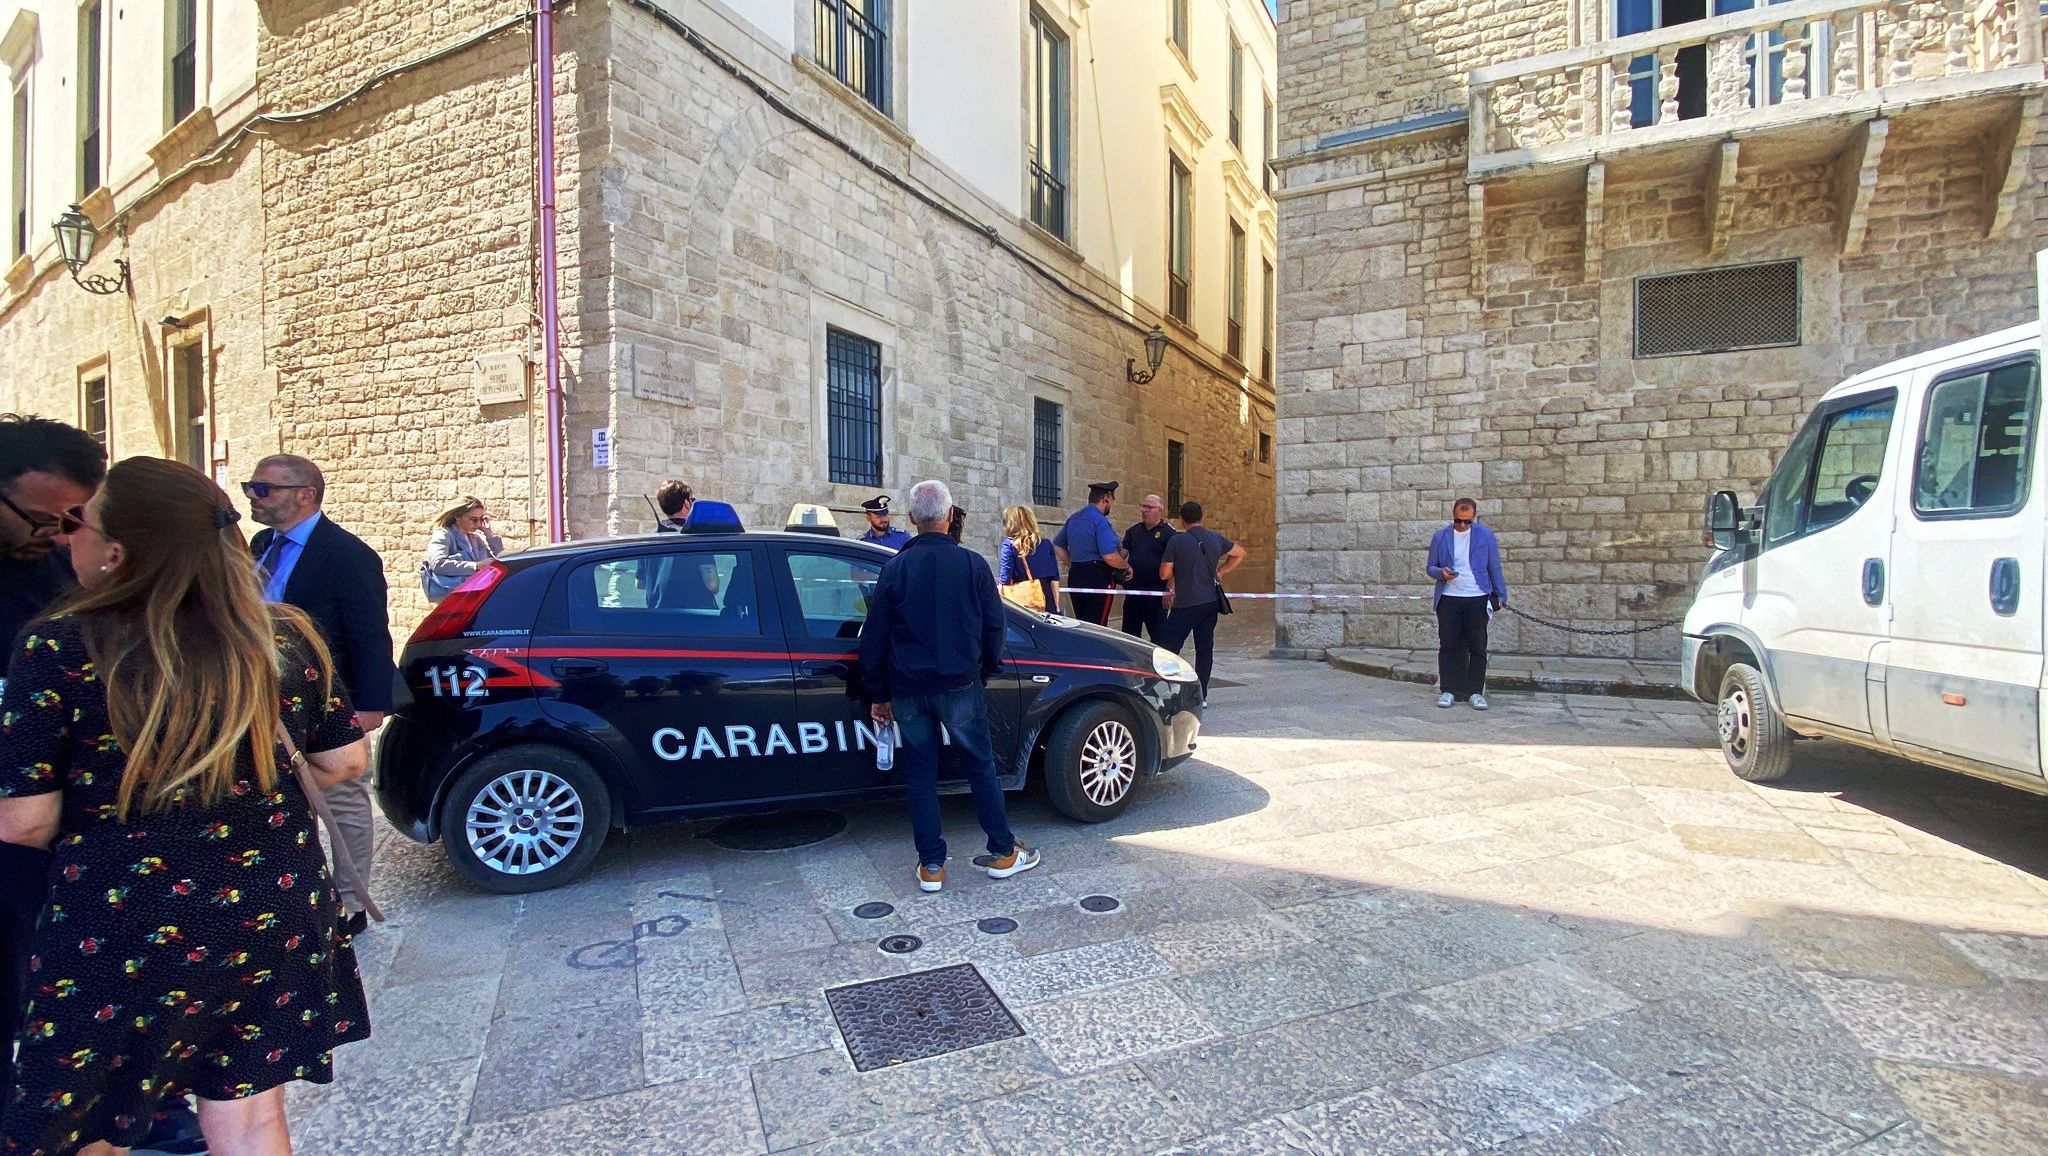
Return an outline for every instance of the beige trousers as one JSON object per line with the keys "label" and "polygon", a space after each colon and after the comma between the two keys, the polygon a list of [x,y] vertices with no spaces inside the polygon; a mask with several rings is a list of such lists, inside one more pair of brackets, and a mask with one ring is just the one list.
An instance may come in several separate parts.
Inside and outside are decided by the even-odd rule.
{"label": "beige trousers", "polygon": [[[371,797],[369,779],[367,775],[324,790],[322,794],[333,816],[341,838],[364,884],[370,886],[376,831],[376,810]],[[333,877],[337,891],[346,911],[351,914],[364,910],[364,904],[336,870]]]}

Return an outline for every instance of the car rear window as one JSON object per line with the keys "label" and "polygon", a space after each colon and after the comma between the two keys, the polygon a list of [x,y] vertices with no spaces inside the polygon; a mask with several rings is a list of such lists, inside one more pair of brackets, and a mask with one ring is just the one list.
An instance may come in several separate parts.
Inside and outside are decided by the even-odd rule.
{"label": "car rear window", "polygon": [[572,633],[754,638],[764,634],[752,551],[681,550],[582,563],[571,572],[568,589],[568,626]]}
{"label": "car rear window", "polygon": [[512,571],[498,583],[470,623],[469,631],[511,634],[529,634],[534,627],[550,576],[555,572],[555,566],[540,564],[526,566]]}

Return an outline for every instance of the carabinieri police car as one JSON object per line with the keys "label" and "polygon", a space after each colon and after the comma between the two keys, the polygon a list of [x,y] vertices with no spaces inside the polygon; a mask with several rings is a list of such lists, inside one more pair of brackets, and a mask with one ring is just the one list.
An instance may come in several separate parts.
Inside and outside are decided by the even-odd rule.
{"label": "carabinieri police car", "polygon": [[[900,773],[880,771],[856,654],[869,593],[893,550],[839,538],[825,510],[799,505],[787,531],[747,533],[729,505],[699,501],[682,533],[596,540],[530,550],[489,564],[438,603],[411,637],[399,662],[399,699],[378,749],[375,787],[382,811],[398,829],[419,842],[439,841],[460,873],[492,892],[532,892],[560,885],[589,865],[611,828],[881,797],[901,790]],[[988,684],[993,747],[1004,787],[1014,790],[1040,774],[1055,809],[1082,822],[1106,821],[1124,811],[1138,780],[1188,758],[1200,727],[1200,692],[1192,668],[1176,656],[1116,632],[1009,605],[1004,671]],[[941,752],[942,789],[967,789],[949,752]]]}

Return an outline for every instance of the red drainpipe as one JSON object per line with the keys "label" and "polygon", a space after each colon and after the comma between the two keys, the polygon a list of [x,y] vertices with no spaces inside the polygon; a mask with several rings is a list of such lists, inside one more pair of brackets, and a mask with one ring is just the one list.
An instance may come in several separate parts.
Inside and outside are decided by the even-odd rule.
{"label": "red drainpipe", "polygon": [[553,24],[554,0],[538,0],[536,27],[536,50],[538,74],[538,181],[540,224],[541,280],[547,467],[548,541],[563,542],[566,534],[566,503],[564,469],[564,411],[560,364],[560,319],[558,305],[558,287],[553,56]]}

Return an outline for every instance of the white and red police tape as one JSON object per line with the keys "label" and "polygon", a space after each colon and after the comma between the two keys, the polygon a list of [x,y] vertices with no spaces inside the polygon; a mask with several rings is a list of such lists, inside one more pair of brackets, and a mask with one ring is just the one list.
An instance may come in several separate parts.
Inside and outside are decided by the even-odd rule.
{"label": "white and red police tape", "polygon": [[[1249,593],[1227,592],[1232,601],[1243,599],[1272,600],[1307,599],[1322,600],[1383,600],[1387,601],[1428,600],[1428,595],[1290,593]],[[1166,591],[1142,589],[1108,588],[1082,588],[1061,586],[1060,593],[1079,594],[1117,595],[1148,597],[1166,597]]]}

